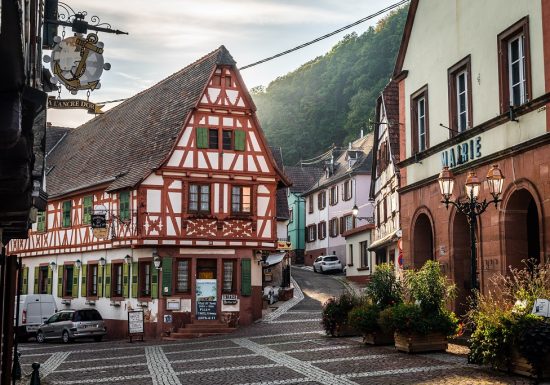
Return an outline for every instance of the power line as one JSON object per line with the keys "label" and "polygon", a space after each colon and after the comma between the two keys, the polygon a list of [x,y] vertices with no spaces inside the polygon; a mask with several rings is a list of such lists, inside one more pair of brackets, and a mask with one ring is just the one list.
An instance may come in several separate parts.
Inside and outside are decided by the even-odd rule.
{"label": "power line", "polygon": [[375,13],[365,17],[353,23],[340,28],[334,31],[319,37],[315,39],[285,51],[279,53],[275,55],[250,64],[240,67],[239,70],[243,70],[266,62],[285,55],[303,48],[332,36],[355,26],[391,10],[404,4],[409,2],[409,0],[402,0],[379,11]]}

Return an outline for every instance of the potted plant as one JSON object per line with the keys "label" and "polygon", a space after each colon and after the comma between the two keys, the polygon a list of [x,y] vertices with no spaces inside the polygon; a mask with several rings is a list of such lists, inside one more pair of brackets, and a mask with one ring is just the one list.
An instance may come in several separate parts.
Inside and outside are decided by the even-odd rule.
{"label": "potted plant", "polygon": [[322,324],[326,334],[334,337],[351,336],[359,333],[351,327],[348,322],[348,314],[360,301],[356,295],[348,291],[346,291],[336,298],[331,298],[323,304],[322,319]]}
{"label": "potted plant", "polygon": [[364,297],[359,305],[353,308],[348,316],[350,325],[362,334],[364,343],[376,345],[385,345],[394,343],[393,332],[387,332],[383,331],[378,322],[381,311],[402,302],[402,290],[401,283],[395,273],[395,269],[393,265],[384,263],[377,266],[365,290]]}
{"label": "potted plant", "polygon": [[521,269],[511,268],[508,275],[497,274],[489,281],[495,289],[477,295],[468,316],[469,324],[473,331],[470,341],[469,362],[490,365],[495,368],[533,377],[540,380],[550,378],[550,319],[542,316],[531,314],[536,300],[541,299],[550,299],[550,263],[538,264],[532,260],[524,261],[525,267]]}
{"label": "potted plant", "polygon": [[448,345],[447,338],[455,334],[458,329],[458,320],[455,315],[446,309],[446,303],[453,296],[454,288],[441,273],[439,263],[434,261],[429,261],[418,271],[408,271],[405,275],[405,288],[408,294],[408,301],[388,308],[381,312],[379,322],[383,329],[388,332],[394,331],[395,345],[397,350],[410,353],[432,351],[446,350]]}

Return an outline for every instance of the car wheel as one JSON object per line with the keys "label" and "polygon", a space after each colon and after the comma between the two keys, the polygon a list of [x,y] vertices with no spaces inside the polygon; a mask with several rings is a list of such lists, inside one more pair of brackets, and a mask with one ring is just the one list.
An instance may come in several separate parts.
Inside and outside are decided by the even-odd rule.
{"label": "car wheel", "polygon": [[316,274],[317,272],[317,270],[314,264],[313,266],[313,270]]}
{"label": "car wheel", "polygon": [[70,339],[68,331],[64,330],[66,331],[63,331],[62,335],[62,339],[63,343],[69,343],[70,341]]}
{"label": "car wheel", "polygon": [[42,331],[38,331],[36,337],[37,342],[40,343],[44,343],[45,341],[44,335]]}
{"label": "car wheel", "polygon": [[320,273],[324,274],[322,273],[324,273],[322,266],[320,266]]}
{"label": "car wheel", "polygon": [[93,339],[95,342],[101,342],[103,338],[103,336],[94,336]]}

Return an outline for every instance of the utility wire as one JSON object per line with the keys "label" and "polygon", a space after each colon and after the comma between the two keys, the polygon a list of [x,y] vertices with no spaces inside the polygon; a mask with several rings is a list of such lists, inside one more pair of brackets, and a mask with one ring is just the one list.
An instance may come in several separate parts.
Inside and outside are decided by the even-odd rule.
{"label": "utility wire", "polygon": [[340,28],[334,31],[319,37],[315,39],[295,47],[272,56],[247,65],[240,67],[239,70],[243,70],[266,62],[285,55],[303,48],[320,41],[339,33],[371,19],[375,17],[385,13],[391,10],[404,4],[409,2],[409,0],[402,0],[379,11],[375,13],[365,17],[353,23]]}

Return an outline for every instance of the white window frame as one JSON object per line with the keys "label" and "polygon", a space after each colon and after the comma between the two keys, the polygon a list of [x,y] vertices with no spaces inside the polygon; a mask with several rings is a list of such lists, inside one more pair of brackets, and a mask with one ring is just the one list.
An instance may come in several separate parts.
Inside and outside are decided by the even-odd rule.
{"label": "white window frame", "polygon": [[[456,74],[455,80],[456,84],[456,108],[457,114],[455,118],[457,121],[457,131],[462,132],[468,129],[468,91],[468,71],[465,69]],[[463,90],[460,89],[460,77],[463,76],[464,78],[463,84],[465,85]],[[464,108],[465,109],[461,110],[461,99],[462,97],[464,102],[463,104]],[[462,123],[461,116],[464,116],[464,125],[460,124]]]}
{"label": "white window frame", "polygon": [[[521,33],[508,40],[508,66],[509,88],[509,103],[513,106],[517,106],[519,105],[514,103],[514,88],[519,86],[520,96],[519,106],[527,102],[527,85],[526,68],[525,45],[525,37],[523,33]],[[516,61],[512,61],[512,44],[518,40],[518,58]],[[513,70],[513,66],[517,64],[519,67],[519,81],[514,84],[512,76]]]}
{"label": "white window frame", "polygon": [[[421,152],[427,150],[426,131],[426,98],[423,96],[416,100],[417,119],[418,151]],[[421,103],[423,108],[421,110]]]}

